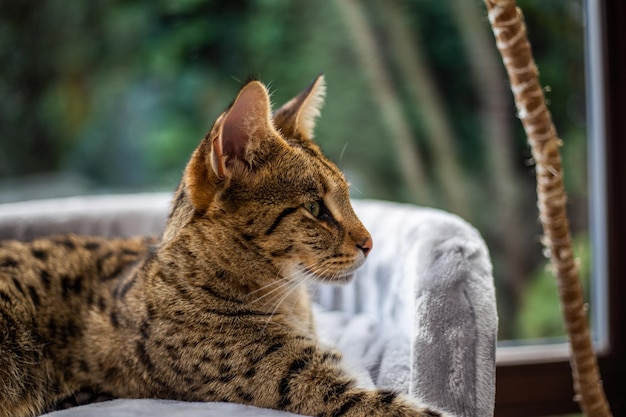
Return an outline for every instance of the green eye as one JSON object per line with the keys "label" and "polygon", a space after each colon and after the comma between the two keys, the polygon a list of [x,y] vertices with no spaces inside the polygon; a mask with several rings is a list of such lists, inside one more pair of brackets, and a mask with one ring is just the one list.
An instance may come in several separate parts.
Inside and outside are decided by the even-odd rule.
{"label": "green eye", "polygon": [[320,204],[321,203],[314,201],[316,202],[309,202],[305,204],[305,208],[315,217],[319,217],[321,209]]}

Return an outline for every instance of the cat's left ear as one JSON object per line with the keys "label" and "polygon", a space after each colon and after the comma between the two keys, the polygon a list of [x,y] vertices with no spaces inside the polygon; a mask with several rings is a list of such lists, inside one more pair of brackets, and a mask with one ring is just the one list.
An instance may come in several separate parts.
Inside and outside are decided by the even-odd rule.
{"label": "cat's left ear", "polygon": [[313,138],[316,121],[320,114],[323,105],[326,92],[326,85],[324,75],[320,74],[307,88],[280,108],[273,112],[273,116],[274,124],[281,132],[286,137],[300,136],[304,138],[312,139]]}

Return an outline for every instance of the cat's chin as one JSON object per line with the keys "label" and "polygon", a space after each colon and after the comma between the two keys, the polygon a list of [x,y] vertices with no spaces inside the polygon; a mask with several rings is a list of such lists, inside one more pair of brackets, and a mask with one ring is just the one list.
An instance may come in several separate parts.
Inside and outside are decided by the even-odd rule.
{"label": "cat's chin", "polygon": [[307,268],[302,268],[300,272],[305,278],[311,281],[321,282],[326,284],[337,285],[343,285],[349,283],[354,277],[356,268],[352,270],[344,271],[340,273],[328,275],[322,275],[316,274],[312,271]]}
{"label": "cat's chin", "polygon": [[343,275],[341,275],[332,279],[323,278],[319,281],[326,283],[326,284],[337,285],[344,285],[348,283],[354,278],[355,273],[354,271]]}

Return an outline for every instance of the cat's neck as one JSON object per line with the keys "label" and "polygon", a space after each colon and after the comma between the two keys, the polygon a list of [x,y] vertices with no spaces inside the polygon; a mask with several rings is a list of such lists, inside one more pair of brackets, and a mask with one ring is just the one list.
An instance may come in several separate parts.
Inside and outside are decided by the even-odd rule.
{"label": "cat's neck", "polygon": [[219,249],[218,243],[197,233],[181,233],[167,243],[163,243],[154,256],[138,273],[145,275],[139,279],[147,284],[146,288],[167,287],[172,297],[184,297],[188,303],[204,307],[217,306],[232,308],[245,308],[268,313],[300,317],[303,311],[311,310],[307,285],[300,280],[289,280],[268,264],[259,265],[258,258],[255,262],[236,256],[225,258]]}

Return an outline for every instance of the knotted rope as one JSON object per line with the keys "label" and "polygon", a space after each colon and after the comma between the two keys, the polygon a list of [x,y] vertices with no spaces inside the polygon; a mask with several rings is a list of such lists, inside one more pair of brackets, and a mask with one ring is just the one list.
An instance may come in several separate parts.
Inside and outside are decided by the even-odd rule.
{"label": "knotted rope", "polygon": [[538,72],[527,36],[522,13],[514,0],[485,0],[495,38],[509,77],[519,117],[523,124],[536,166],[538,207],[544,232],[543,243],[549,251],[557,282],[566,329],[570,343],[572,371],[576,398],[583,412],[589,416],[612,416],[604,393],[590,336],[582,290],[578,274],[578,267],[573,253],[566,207],[567,196],[564,189],[561,157],[559,149],[562,143],[558,136],[545,101],[544,93],[538,79]]}

